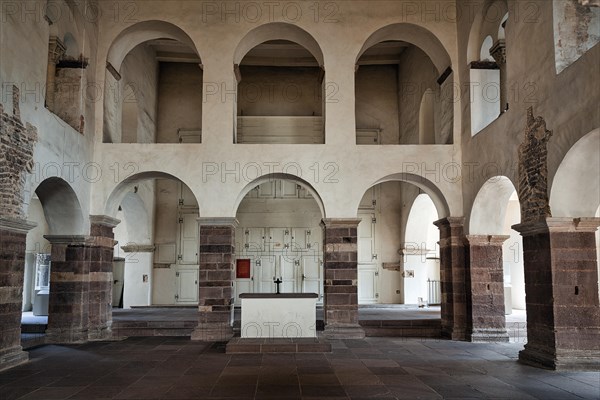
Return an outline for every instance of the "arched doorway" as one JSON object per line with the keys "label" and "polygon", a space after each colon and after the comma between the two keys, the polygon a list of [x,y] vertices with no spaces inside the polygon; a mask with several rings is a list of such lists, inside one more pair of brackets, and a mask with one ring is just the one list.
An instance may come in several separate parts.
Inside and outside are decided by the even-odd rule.
{"label": "arched doorway", "polygon": [[246,186],[239,199],[236,214],[239,224],[236,230],[236,261],[235,302],[239,305],[239,294],[256,292],[274,293],[276,289],[275,279],[281,280],[281,291],[288,293],[318,293],[318,303],[323,303],[323,245],[321,221],[324,216],[322,203],[317,193],[308,183],[294,176],[286,174],[275,174],[259,178]]}
{"label": "arched doorway", "polygon": [[[503,308],[506,316],[506,328],[511,341],[522,342],[526,341],[526,319],[525,286],[523,247],[523,240],[520,234],[511,227],[521,222],[520,204],[516,189],[510,179],[504,176],[497,176],[489,179],[482,185],[475,199],[470,215],[469,234],[468,238],[479,238],[486,236],[491,239],[486,243],[489,245],[486,264],[490,268],[501,267],[494,264],[496,252],[500,253],[502,262],[501,271],[492,270],[484,271],[489,278],[484,284],[491,284],[503,287],[500,293],[491,290],[489,296],[499,299],[493,302],[495,306]],[[474,273],[481,275],[481,271]],[[472,239],[469,242],[477,242]]]}
{"label": "arched doorway", "polygon": [[144,172],[130,177],[118,185],[110,195],[105,208],[107,215],[120,215],[123,222],[115,230],[115,238],[118,242],[115,253],[122,265],[117,262],[116,269],[123,281],[115,283],[123,285],[123,307],[159,305],[197,305],[199,293],[198,279],[199,269],[198,251],[199,241],[198,219],[199,215],[199,206],[195,196],[186,184],[173,175],[159,172]]}

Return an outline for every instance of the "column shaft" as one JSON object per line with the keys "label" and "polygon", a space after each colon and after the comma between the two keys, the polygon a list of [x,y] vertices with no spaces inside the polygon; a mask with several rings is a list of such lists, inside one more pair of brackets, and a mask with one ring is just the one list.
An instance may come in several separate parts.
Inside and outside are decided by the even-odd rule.
{"label": "column shaft", "polygon": [[0,370],[6,369],[28,361],[28,354],[21,349],[21,321],[26,242],[27,231],[36,225],[23,220],[0,218]]}
{"label": "column shaft", "polygon": [[345,338],[364,338],[365,333],[358,323],[358,300],[357,283],[358,279],[357,248],[357,230],[360,219],[324,219],[322,223],[324,230],[324,311],[325,337],[338,339]]}
{"label": "column shaft", "polygon": [[503,271],[502,244],[510,236],[492,235],[467,235],[468,243],[467,301],[468,314],[467,339],[474,342],[508,342],[509,337],[506,330],[504,296]]}
{"label": "column shaft", "polygon": [[235,228],[238,222],[233,218],[200,218],[199,284],[198,326],[192,333],[192,340],[215,341],[225,341],[233,337],[232,319],[233,305],[233,292],[235,245]]}
{"label": "column shaft", "polygon": [[465,240],[463,228],[464,218],[460,217],[446,217],[433,223],[440,229],[440,257],[441,295],[442,299],[441,309],[442,336],[456,340],[466,340],[467,310],[466,287],[465,250]]}
{"label": "column shaft", "polygon": [[550,217],[538,222],[521,224],[513,226],[523,237],[527,322],[527,343],[519,355],[519,360],[527,364],[555,369],[597,369],[600,364],[600,310],[598,294],[598,276],[595,237],[595,232],[600,222],[600,218],[554,218]]}

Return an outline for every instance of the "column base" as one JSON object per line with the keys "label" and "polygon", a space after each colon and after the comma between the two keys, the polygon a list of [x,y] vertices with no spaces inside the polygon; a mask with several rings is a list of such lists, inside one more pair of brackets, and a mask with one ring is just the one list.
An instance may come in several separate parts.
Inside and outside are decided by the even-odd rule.
{"label": "column base", "polygon": [[229,341],[234,335],[232,326],[228,324],[201,324],[192,331],[191,336],[191,340],[211,342],[216,342]]}
{"label": "column base", "polygon": [[327,324],[322,335],[325,339],[365,339],[365,332],[363,328],[359,325],[355,324]]}
{"label": "column base", "polygon": [[46,343],[53,343],[57,344],[64,343],[87,343],[89,335],[87,329],[46,329]]}
{"label": "column base", "polygon": [[102,327],[104,328],[90,329],[88,331],[88,340],[96,341],[107,340],[111,340],[113,337],[112,329],[109,327]]}
{"label": "column base", "polygon": [[460,329],[446,328],[442,327],[442,332],[441,334],[442,338],[448,339],[456,341],[468,341],[467,337],[466,332],[464,329]]}
{"label": "column base", "polygon": [[509,342],[509,336],[506,329],[476,329],[468,337],[469,341],[476,343],[504,343]]}
{"label": "column base", "polygon": [[0,352],[0,371],[2,371],[19,365],[28,362],[29,356],[27,352],[23,351],[21,346],[17,346],[12,348],[6,349]]}
{"label": "column base", "polygon": [[544,368],[554,370],[567,370],[590,371],[600,371],[600,351],[564,351],[559,354],[552,354],[542,351],[529,348],[526,345],[524,350],[519,352],[519,362],[528,365],[540,368]]}

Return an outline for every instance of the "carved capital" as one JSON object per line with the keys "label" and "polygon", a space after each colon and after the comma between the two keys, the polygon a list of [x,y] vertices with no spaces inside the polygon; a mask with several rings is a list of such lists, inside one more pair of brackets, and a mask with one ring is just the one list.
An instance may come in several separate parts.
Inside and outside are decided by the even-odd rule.
{"label": "carved capital", "polygon": [[48,52],[49,62],[57,65],[64,55],[66,51],[66,47],[59,38],[55,36],[51,36],[49,40],[49,47]]}
{"label": "carved capital", "polygon": [[506,61],[506,51],[505,40],[503,39],[499,39],[490,49],[490,54],[494,59],[499,66],[505,65]]}

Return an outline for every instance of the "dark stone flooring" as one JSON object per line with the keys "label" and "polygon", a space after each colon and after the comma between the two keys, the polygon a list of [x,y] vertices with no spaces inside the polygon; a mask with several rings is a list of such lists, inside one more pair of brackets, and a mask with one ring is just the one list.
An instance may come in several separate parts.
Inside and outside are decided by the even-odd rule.
{"label": "dark stone flooring", "polygon": [[119,342],[97,342],[68,346],[48,345],[30,350],[31,362],[0,373],[0,399],[222,399],[242,398],[271,399],[442,399],[598,399],[600,395],[600,372],[557,372],[538,369],[519,364],[516,359],[522,343],[479,344],[430,339],[376,338],[357,340],[332,341],[333,352],[328,354],[284,354],[226,355],[224,343],[193,342],[186,338],[160,337],[130,338]]}

